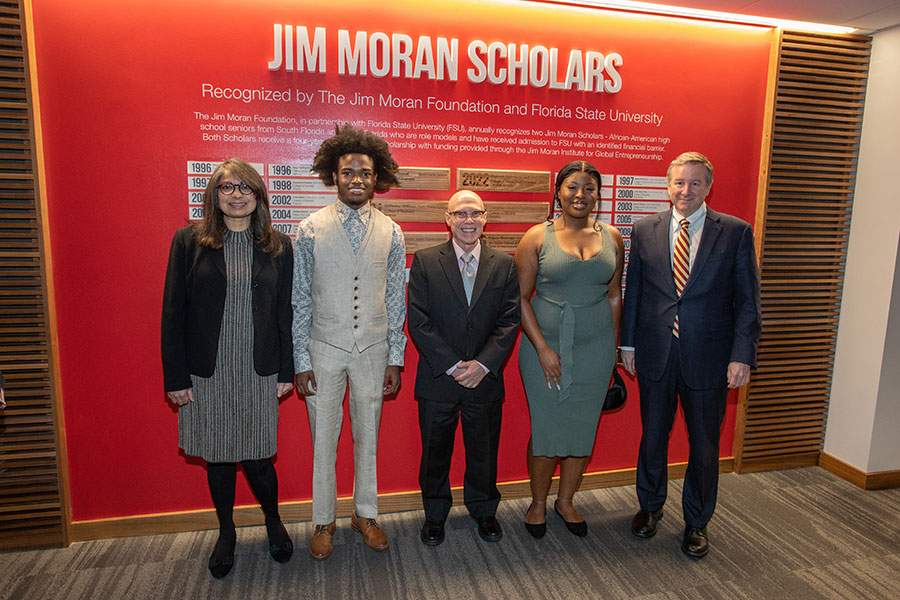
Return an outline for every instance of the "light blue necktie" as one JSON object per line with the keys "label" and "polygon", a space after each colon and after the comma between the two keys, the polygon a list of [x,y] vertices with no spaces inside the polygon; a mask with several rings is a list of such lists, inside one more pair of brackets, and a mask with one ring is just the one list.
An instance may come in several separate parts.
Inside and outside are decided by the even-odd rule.
{"label": "light blue necktie", "polygon": [[462,254],[462,260],[464,261],[465,265],[462,272],[464,288],[467,300],[467,303],[471,304],[471,300],[476,274],[473,262],[475,257],[470,253]]}

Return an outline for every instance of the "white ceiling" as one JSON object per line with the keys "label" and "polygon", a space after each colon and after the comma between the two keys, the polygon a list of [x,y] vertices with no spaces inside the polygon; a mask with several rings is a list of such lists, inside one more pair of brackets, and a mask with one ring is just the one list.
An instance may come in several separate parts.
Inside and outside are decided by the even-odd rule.
{"label": "white ceiling", "polygon": [[893,0],[704,0],[646,0],[660,4],[734,13],[854,27],[860,30],[854,33],[870,34],[900,24],[900,1]]}

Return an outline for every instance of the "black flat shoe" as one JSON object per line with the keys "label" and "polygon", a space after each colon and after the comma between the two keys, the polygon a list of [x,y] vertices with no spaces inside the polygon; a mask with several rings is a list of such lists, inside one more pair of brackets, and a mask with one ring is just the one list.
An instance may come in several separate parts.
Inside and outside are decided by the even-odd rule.
{"label": "black flat shoe", "polygon": [[563,520],[566,527],[572,534],[581,537],[587,536],[588,531],[587,524],[585,521],[579,522],[570,522],[565,520],[565,519],[558,509],[557,504],[557,500],[554,503],[554,511]]}
{"label": "black flat shoe", "polygon": [[208,567],[213,577],[217,579],[223,578],[231,571],[234,561],[234,551],[236,543],[236,536],[234,532],[229,536],[220,534],[208,563]]}
{"label": "black flat shoe", "polygon": [[423,544],[430,546],[436,546],[441,544],[444,540],[445,531],[444,526],[444,521],[433,521],[425,520],[421,530],[420,537]]}
{"label": "black flat shoe", "polygon": [[269,548],[270,554],[275,561],[281,563],[285,563],[289,561],[293,552],[293,544],[281,520],[271,519],[266,518],[266,524],[267,534],[269,542]]}
{"label": "black flat shoe", "polygon": [[[542,538],[546,533],[547,527],[545,519],[544,523],[537,524],[533,524],[526,522],[524,524],[527,531],[533,538],[538,539]],[[526,517],[530,511],[533,505],[530,505],[526,512]]]}
{"label": "black flat shoe", "polygon": [[647,538],[653,537],[656,534],[658,522],[663,518],[663,510],[661,508],[652,512],[641,509],[634,517],[632,523],[632,533],[638,537]]}
{"label": "black flat shoe", "polygon": [[701,558],[705,556],[709,553],[709,545],[705,527],[701,529],[692,527],[686,525],[681,549],[687,555],[694,558]]}

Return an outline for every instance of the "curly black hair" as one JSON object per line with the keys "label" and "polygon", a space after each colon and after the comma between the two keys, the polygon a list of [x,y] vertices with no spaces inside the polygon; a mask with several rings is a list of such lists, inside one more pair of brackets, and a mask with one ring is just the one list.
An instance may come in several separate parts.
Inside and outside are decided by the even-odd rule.
{"label": "curly black hair", "polygon": [[314,158],[312,171],[316,173],[326,186],[336,186],[333,175],[337,171],[339,159],[346,154],[365,154],[373,159],[376,177],[375,192],[383,192],[400,185],[396,175],[399,168],[398,164],[391,155],[387,141],[369,131],[355,128],[346,123],[342,128],[335,124],[335,135],[322,143]]}

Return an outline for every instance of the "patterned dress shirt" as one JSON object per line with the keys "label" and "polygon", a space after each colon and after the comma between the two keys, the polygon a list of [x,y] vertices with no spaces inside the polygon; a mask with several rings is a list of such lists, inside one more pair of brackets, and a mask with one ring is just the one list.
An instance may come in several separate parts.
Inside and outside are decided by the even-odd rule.
{"label": "patterned dress shirt", "polygon": [[[294,314],[292,329],[294,345],[295,369],[297,373],[312,370],[308,349],[312,321],[311,302],[311,290],[313,270],[313,250],[315,243],[315,230],[308,218],[300,223],[295,243],[293,288]],[[385,298],[388,326],[388,365],[403,366],[406,338],[403,329],[406,314],[405,293],[405,240],[400,227],[394,222],[387,268],[388,273]],[[369,202],[356,211],[337,200],[337,213],[354,253],[358,253],[371,221],[372,208]]]}

